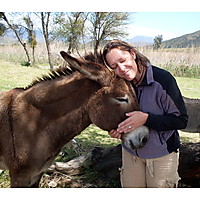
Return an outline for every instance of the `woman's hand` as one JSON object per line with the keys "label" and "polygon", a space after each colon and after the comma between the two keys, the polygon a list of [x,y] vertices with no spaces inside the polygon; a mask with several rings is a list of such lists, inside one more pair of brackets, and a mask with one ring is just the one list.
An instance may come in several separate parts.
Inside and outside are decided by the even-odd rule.
{"label": "woman's hand", "polygon": [[126,116],[128,116],[128,118],[119,124],[117,130],[116,129],[117,133],[117,134],[126,133],[127,133],[134,130],[135,129],[145,124],[147,120],[148,116],[148,113],[144,113],[140,111],[134,111],[132,112],[126,113]]}
{"label": "woman's hand", "polygon": [[121,133],[120,133],[116,130],[111,130],[109,133],[110,136],[114,138],[121,139]]}

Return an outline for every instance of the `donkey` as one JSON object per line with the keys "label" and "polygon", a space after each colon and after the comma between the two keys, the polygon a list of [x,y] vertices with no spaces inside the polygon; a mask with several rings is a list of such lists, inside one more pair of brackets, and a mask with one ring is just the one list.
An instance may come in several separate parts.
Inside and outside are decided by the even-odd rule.
{"label": "donkey", "polygon": [[[127,81],[115,75],[104,66],[100,56],[97,60],[88,56],[77,59],[62,51],[61,55],[70,65],[72,69],[66,68],[58,69],[51,72],[48,76],[44,76],[36,80],[26,88],[17,88],[0,93],[0,168],[9,170],[11,181],[11,187],[38,187],[40,179],[43,173],[52,163],[64,145],[92,123],[104,130],[110,131],[111,129],[115,129],[120,122],[125,119],[125,113],[130,111],[139,110],[136,96],[132,87]],[[136,140],[129,136],[122,138],[127,145],[136,142],[136,146],[144,145],[148,137],[149,132],[145,126],[136,131]],[[137,136],[141,133],[141,137]]]}

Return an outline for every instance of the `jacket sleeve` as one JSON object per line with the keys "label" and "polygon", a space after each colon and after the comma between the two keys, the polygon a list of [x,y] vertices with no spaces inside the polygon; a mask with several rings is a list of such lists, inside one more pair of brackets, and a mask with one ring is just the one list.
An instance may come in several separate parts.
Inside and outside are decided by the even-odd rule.
{"label": "jacket sleeve", "polygon": [[146,123],[144,124],[148,127],[154,129],[158,131],[166,131],[173,130],[182,129],[186,128],[188,120],[188,117],[185,105],[182,96],[175,79],[169,72],[168,74],[165,78],[164,84],[162,84],[163,88],[166,92],[166,98],[170,98],[171,105],[167,105],[169,106],[167,107],[173,106],[177,108],[175,109],[165,109],[165,110],[163,115],[158,115],[150,113]]}

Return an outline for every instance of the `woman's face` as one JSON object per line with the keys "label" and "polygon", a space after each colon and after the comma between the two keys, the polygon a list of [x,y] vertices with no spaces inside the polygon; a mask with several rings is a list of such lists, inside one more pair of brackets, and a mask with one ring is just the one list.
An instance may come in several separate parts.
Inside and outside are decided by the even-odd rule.
{"label": "woman's face", "polygon": [[137,65],[135,61],[135,58],[136,56],[134,52],[131,52],[120,50],[116,48],[115,48],[110,51],[110,52],[106,54],[106,60],[110,67],[111,68],[114,70],[117,75],[129,81],[135,79],[138,71]]}

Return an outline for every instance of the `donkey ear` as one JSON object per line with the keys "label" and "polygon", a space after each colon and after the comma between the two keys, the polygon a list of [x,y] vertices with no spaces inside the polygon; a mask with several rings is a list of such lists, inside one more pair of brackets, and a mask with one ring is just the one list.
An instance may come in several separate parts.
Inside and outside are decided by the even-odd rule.
{"label": "donkey ear", "polygon": [[110,83],[110,80],[112,76],[112,74],[107,68],[102,66],[99,64],[94,62],[81,59],[78,59],[73,57],[67,53],[63,51],[60,52],[60,53],[63,58],[75,69],[86,76],[90,79],[96,81],[102,85],[104,86]]}

